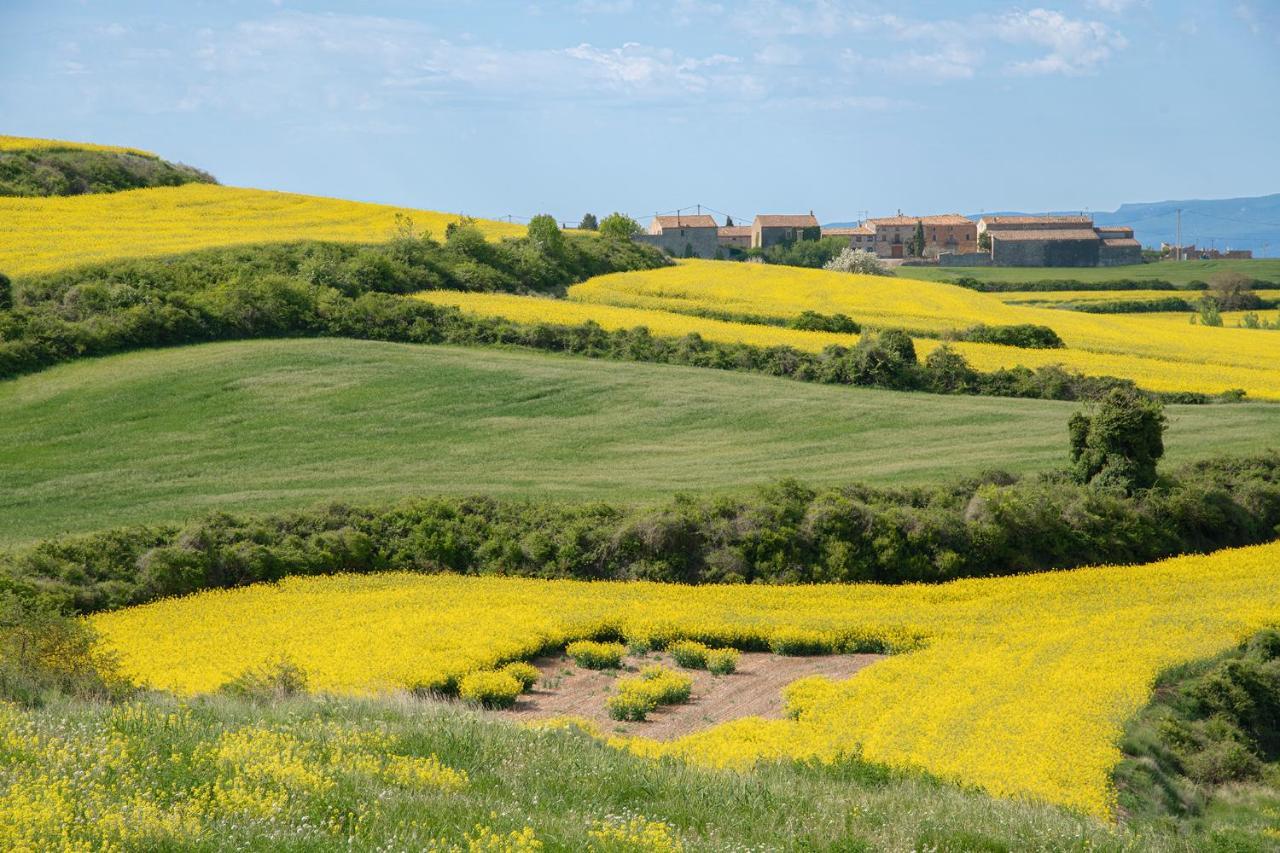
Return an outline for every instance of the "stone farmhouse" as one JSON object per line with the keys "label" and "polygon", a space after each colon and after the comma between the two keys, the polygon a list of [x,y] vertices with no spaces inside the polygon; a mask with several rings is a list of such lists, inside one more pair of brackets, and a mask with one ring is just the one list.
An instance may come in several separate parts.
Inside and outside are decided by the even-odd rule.
{"label": "stone farmhouse", "polygon": [[687,257],[714,258],[720,247],[718,232],[719,228],[714,218],[707,214],[687,215],[658,215],[653,218],[647,233],[636,237],[636,241],[656,246],[674,257]]}
{"label": "stone farmhouse", "polygon": [[1141,245],[1134,237],[1132,227],[1095,228],[1090,216],[995,216],[981,219],[977,226],[980,237],[985,236],[990,245],[990,264],[997,266],[1044,266],[1067,267],[1111,266],[1141,262]]}
{"label": "stone farmhouse", "polygon": [[820,235],[824,238],[840,238],[845,240],[851,249],[875,252],[875,230],[870,226],[865,224],[854,227],[841,227],[823,228]]}
{"label": "stone farmhouse", "polygon": [[752,247],[753,230],[752,226],[738,226],[723,226],[718,229],[718,235],[719,245],[727,250],[737,250],[744,251]]}
{"label": "stone farmhouse", "polygon": [[942,253],[963,254],[977,251],[977,226],[973,221],[959,214],[944,214],[917,217],[900,215],[892,217],[869,219],[865,224],[874,231],[874,251],[880,258],[906,258],[909,253],[907,248],[914,237],[918,222],[923,228],[925,239],[923,257],[936,259]]}
{"label": "stone farmhouse", "polygon": [[756,248],[766,248],[780,243],[793,242],[804,239],[816,239],[820,234],[820,225],[811,210],[810,213],[801,215],[779,214],[757,215],[753,222],[751,247]]}

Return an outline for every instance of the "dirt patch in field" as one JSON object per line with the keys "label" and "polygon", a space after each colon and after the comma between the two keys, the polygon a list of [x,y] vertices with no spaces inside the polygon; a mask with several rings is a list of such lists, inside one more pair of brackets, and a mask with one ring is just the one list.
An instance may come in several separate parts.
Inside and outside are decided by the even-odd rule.
{"label": "dirt patch in field", "polygon": [[522,722],[565,715],[579,716],[597,722],[603,731],[669,740],[730,720],[751,716],[782,718],[784,706],[781,690],[792,681],[812,675],[824,675],[838,680],[849,677],[885,656],[868,654],[800,657],[785,657],[764,653],[742,653],[736,673],[720,677],[701,670],[679,670],[695,679],[689,703],[660,707],[643,722],[619,722],[609,717],[604,703],[618,677],[633,674],[640,666],[659,662],[678,669],[668,655],[654,653],[627,658],[621,671],[594,671],[579,667],[564,655],[533,661],[543,675],[534,688],[522,695],[512,709],[496,713],[502,718]]}

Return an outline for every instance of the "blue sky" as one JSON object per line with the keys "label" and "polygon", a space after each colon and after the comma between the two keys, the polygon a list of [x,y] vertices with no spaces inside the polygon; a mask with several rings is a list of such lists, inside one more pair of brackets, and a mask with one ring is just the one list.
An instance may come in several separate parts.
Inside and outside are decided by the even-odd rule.
{"label": "blue sky", "polygon": [[1280,1],[1209,2],[1173,0],[1088,0],[1034,3],[825,0],[571,0],[567,2],[386,2],[0,0],[0,132],[136,145],[208,169],[227,183],[501,216],[550,211],[563,218],[618,209],[638,216],[700,202],[735,215],[814,209],[824,222],[887,213],[1019,209],[1111,209],[1123,202],[1280,193]]}

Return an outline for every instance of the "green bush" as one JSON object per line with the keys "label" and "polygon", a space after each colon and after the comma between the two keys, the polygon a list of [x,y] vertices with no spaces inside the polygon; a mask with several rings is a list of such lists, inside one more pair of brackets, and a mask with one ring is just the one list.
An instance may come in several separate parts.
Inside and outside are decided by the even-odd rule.
{"label": "green bush", "polygon": [[637,677],[619,679],[615,685],[615,691],[605,702],[611,718],[627,720],[642,720],[658,706],[688,702],[691,695],[693,682],[691,678],[659,664],[643,667]]}
{"label": "green bush", "polygon": [[718,675],[727,675],[736,671],[740,654],[735,648],[713,649],[707,656],[707,669],[712,673]]}
{"label": "green bush", "polygon": [[690,640],[682,640],[670,645],[667,650],[679,666],[692,669],[701,669],[706,668],[708,655],[711,650],[704,644]]}
{"label": "green bush", "polygon": [[98,647],[97,636],[85,621],[64,615],[42,600],[20,596],[8,591],[0,591],[0,699],[34,708],[57,696],[94,700],[118,698],[133,689],[121,673],[116,658]]}
{"label": "green bush", "polygon": [[235,678],[219,687],[219,692],[239,698],[257,701],[271,701],[303,694],[307,692],[307,675],[303,669],[286,657],[282,657],[277,661],[248,669]]}
{"label": "green bush", "polygon": [[964,329],[955,335],[956,339],[969,342],[988,343],[1024,348],[1041,349],[1063,348],[1065,344],[1053,329],[1047,326],[1031,324],[995,325],[979,324]]}
{"label": "green bush", "polygon": [[1101,488],[1127,493],[1152,487],[1156,481],[1157,462],[1164,454],[1163,434],[1167,421],[1161,404],[1132,392],[1116,389],[1109,393],[1091,413],[1077,412],[1069,421],[1071,456],[1076,477],[1080,482],[1093,484]]}
{"label": "green bush", "polygon": [[577,641],[566,645],[566,654],[576,662],[579,666],[590,669],[615,669],[619,667],[627,650],[623,644],[613,642]]}
{"label": "green bush", "polygon": [[523,690],[522,683],[512,674],[499,671],[482,671],[471,673],[463,677],[459,683],[459,697],[469,703],[495,709],[504,709],[512,707]]}
{"label": "green bush", "polygon": [[832,638],[816,630],[796,628],[782,628],[773,632],[769,639],[769,648],[774,654],[789,656],[799,656],[833,654],[836,650]]}
{"label": "green bush", "polygon": [[856,334],[861,331],[860,325],[846,315],[839,313],[832,315],[826,315],[806,310],[791,320],[788,326],[794,329],[809,331],[819,331]]}
{"label": "green bush", "polygon": [[527,691],[535,685],[541,676],[540,670],[532,664],[525,662],[512,662],[502,667],[499,671],[510,675],[520,682],[523,690]]}

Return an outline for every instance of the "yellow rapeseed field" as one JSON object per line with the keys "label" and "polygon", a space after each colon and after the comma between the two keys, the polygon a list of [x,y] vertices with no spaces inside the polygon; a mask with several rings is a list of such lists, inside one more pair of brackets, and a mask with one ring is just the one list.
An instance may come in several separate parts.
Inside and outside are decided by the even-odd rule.
{"label": "yellow rapeseed field", "polygon": [[156,154],[136,148],[59,140],[0,135],[0,152],[7,151],[34,150],[72,150],[99,151],[119,153],[129,153],[150,158],[157,158]]}
{"label": "yellow rapeseed field", "polygon": [[[304,195],[203,184],[190,184],[178,187],[150,188],[116,193],[44,198],[0,198],[0,271],[12,276],[48,271],[84,263],[131,257],[155,256],[217,246],[308,239],[378,242],[391,238],[398,214],[410,217],[417,230],[429,230],[441,238],[447,224],[458,219],[458,215]],[[524,226],[483,220],[476,224],[491,238],[524,235]]]}
{"label": "yellow rapeseed field", "polygon": [[[417,298],[437,304],[457,306],[470,313],[528,323],[578,324],[592,320],[608,331],[644,326],[659,337],[680,337],[695,331],[708,341],[766,346],[790,346],[803,351],[818,352],[830,344],[851,346],[859,340],[857,335],[802,331],[774,326],[722,321],[654,308],[638,308],[536,297],[444,291],[416,293]],[[1026,349],[996,345],[959,342],[951,344],[974,368],[985,371],[1021,366],[1032,368],[1060,364],[1088,375],[1107,375],[1131,379],[1144,388],[1157,391],[1217,393],[1243,387],[1251,397],[1280,400],[1280,371],[1271,366],[1239,366],[1228,364],[1175,364],[1161,358],[1068,349]],[[1182,325],[1174,330],[1167,321],[1142,321],[1166,337],[1175,337],[1190,325],[1182,314]],[[922,359],[943,343],[936,338],[915,338],[916,351]],[[1223,329],[1200,329],[1204,332],[1237,334],[1247,330]],[[1048,310],[1054,315],[1065,315],[1073,312]],[[1280,334],[1271,339],[1280,346]]]}
{"label": "yellow rapeseed field", "polygon": [[744,767],[759,759],[784,757],[830,759],[859,751],[872,760],[919,768],[1005,796],[1027,795],[1105,817],[1115,808],[1108,775],[1120,757],[1116,744],[1123,722],[1147,701],[1155,674],[1172,664],[1214,654],[1264,625],[1280,622],[1280,586],[1274,582],[1280,543],[1129,567],[1104,567],[1006,578],[962,580],[943,585],[702,586],[407,574],[298,578],[232,591],[215,591],[97,616],[93,622],[131,675],[155,687],[185,693],[210,691],[245,670],[286,655],[309,671],[314,689],[354,694],[444,684],[460,676],[611,628],[638,642],[690,637],[715,645],[756,646],[778,632],[815,631],[837,646],[873,636],[906,651],[868,668],[847,682],[809,685],[793,702],[798,720],[738,720],[665,744],[640,739],[615,742],[642,754],[679,756],[710,765]]}
{"label": "yellow rapeseed field", "polygon": [[[1093,290],[1095,291],[1008,291],[989,294],[1003,302],[1012,304],[1037,303],[1049,304],[1068,302],[1120,302],[1141,301],[1168,298],[1180,298],[1191,303],[1207,294],[1205,290],[1139,290],[1117,291]],[[1280,290],[1272,289],[1259,289],[1252,291],[1261,298],[1271,300],[1280,298]]]}

